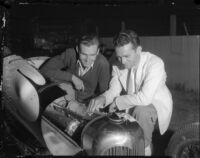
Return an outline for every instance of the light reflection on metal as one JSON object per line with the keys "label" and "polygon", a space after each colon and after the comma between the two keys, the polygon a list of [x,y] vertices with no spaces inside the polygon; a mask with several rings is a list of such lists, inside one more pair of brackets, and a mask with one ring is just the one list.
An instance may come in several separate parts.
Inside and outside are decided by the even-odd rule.
{"label": "light reflection on metal", "polygon": [[[4,57],[3,82],[3,88],[9,95],[12,99],[13,103],[6,106],[7,108],[11,109],[20,122],[26,126],[27,128],[35,137],[46,145],[52,155],[75,155],[85,149],[87,155],[106,155],[127,156],[131,155],[135,156],[140,155],[144,155],[144,139],[143,132],[136,120],[124,114],[114,114],[98,115],[89,119],[74,113],[64,108],[65,106],[59,104],[61,111],[56,108],[52,105],[58,97],[63,97],[64,94],[61,95],[59,91],[54,91],[52,87],[44,85],[42,76],[36,69],[29,65],[27,61],[20,57],[15,55]],[[42,86],[43,88],[37,91],[35,84],[38,86]],[[36,66],[39,67],[40,64]],[[50,98],[47,102],[46,100]]]}
{"label": "light reflection on metal", "polygon": [[100,116],[89,122],[83,130],[81,138],[82,140],[82,145],[84,149],[87,153],[89,155],[121,155],[126,156],[135,155],[144,155],[144,141],[143,132],[141,128],[137,122],[135,121],[132,122],[126,119],[120,118],[116,115],[114,114],[110,116]]}

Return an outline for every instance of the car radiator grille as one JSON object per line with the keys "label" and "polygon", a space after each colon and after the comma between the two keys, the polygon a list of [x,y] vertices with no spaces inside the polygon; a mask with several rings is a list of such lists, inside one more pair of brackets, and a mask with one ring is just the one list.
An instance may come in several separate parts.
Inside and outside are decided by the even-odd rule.
{"label": "car radiator grille", "polygon": [[121,146],[114,146],[110,148],[109,148],[102,153],[101,154],[101,155],[110,156],[139,156],[144,155],[144,142],[143,140],[139,140],[141,141],[137,142],[137,144],[135,144],[130,148],[131,147]]}
{"label": "car radiator grille", "polygon": [[132,150],[129,148],[127,147],[117,146],[115,147],[109,148],[109,149],[105,151],[103,155],[109,156],[113,155],[111,156],[124,156],[137,155],[137,151],[136,150]]}

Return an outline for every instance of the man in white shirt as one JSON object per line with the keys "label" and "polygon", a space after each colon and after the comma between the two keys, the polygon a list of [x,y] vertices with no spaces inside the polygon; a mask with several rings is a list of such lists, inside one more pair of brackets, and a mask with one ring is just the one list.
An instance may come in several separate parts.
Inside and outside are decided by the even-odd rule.
{"label": "man in white shirt", "polygon": [[[102,94],[91,101],[88,108],[88,112],[92,112],[99,111],[99,109],[109,105],[109,111],[113,112],[117,110],[124,110],[136,118],[141,127],[143,128],[145,140],[145,155],[151,155],[151,149],[150,145],[152,140],[152,133],[157,120],[158,118],[158,123],[161,135],[167,130],[169,125],[171,117],[172,111],[172,96],[165,83],[166,81],[166,74],[165,70],[164,63],[161,58],[149,52],[143,52],[140,43],[139,38],[135,32],[131,30],[126,30],[119,33],[114,39],[114,44],[116,55],[118,60],[112,67],[112,78],[110,82],[109,89]],[[124,90],[125,94],[121,94]]]}

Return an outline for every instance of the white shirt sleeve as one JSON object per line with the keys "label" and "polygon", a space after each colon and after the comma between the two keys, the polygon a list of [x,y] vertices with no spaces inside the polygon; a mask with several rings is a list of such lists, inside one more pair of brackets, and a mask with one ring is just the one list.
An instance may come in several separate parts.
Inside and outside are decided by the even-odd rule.
{"label": "white shirt sleeve", "polygon": [[109,89],[102,94],[104,97],[105,95],[106,100],[106,104],[105,104],[106,106],[112,103],[114,99],[114,98],[119,96],[121,91],[122,91],[122,87],[120,82],[119,79],[117,69],[114,65],[112,68],[112,73],[111,80],[109,84]]}

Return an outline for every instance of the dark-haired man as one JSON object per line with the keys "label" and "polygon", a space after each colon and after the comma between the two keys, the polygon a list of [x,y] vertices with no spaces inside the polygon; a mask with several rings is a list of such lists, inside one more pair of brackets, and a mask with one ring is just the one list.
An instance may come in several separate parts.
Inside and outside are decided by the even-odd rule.
{"label": "dark-haired man", "polygon": [[138,35],[134,31],[130,30],[126,30],[119,33],[114,39],[114,44],[116,56],[118,60],[112,67],[112,76],[108,90],[96,98],[91,101],[88,108],[88,112],[94,112],[105,106],[110,105],[109,110],[111,112],[118,110],[124,110],[134,117],[138,122],[143,129],[144,133],[145,141],[145,155],[150,156],[152,151],[151,150],[152,133],[158,118],[158,123],[161,135],[167,130],[171,118],[172,110],[172,99],[171,94],[166,85],[166,74],[163,60],[159,57],[149,52],[143,52],[140,43]]}
{"label": "dark-haired man", "polygon": [[[76,47],[76,49],[72,48],[68,49],[60,55],[55,56],[45,63],[40,69],[43,75],[49,78],[50,80],[63,83],[61,87],[62,87],[67,91],[68,95],[66,96],[68,100],[78,99],[79,102],[84,102],[89,99],[104,92],[108,87],[109,81],[110,79],[109,64],[105,57],[99,53],[99,39],[97,35],[93,34],[87,34],[80,37],[79,43]],[[76,99],[75,97],[76,94]]]}

